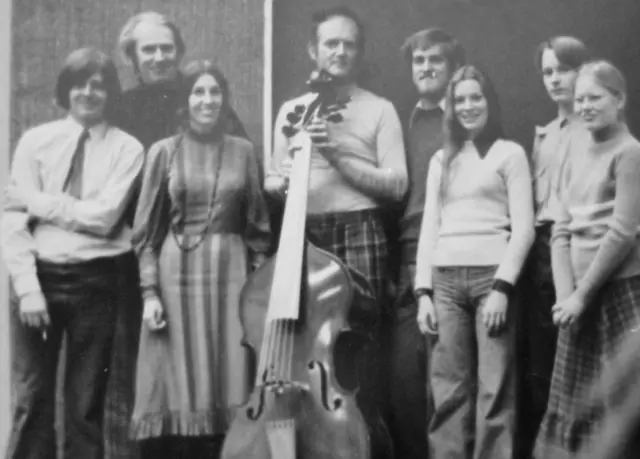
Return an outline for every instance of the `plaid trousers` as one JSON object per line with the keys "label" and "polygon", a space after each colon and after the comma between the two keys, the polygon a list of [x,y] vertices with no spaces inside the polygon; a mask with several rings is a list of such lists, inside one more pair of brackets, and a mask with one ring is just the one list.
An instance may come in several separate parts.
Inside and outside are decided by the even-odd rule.
{"label": "plaid trousers", "polygon": [[[388,249],[385,232],[377,210],[372,209],[358,211],[342,212],[307,216],[307,234],[309,241],[318,247],[335,255],[345,263],[347,267],[364,277],[373,293],[379,308],[384,304],[386,290]],[[362,294],[370,295],[369,291]]]}
{"label": "plaid trousers", "polygon": [[382,319],[385,315],[388,256],[387,240],[378,209],[369,209],[357,211],[307,216],[307,239],[319,248],[336,255],[351,270],[356,292],[356,299],[350,313],[350,322],[352,327],[370,338],[369,344],[364,348],[358,371],[360,389],[358,393],[358,403],[371,431],[373,459],[392,459],[394,455],[387,426],[378,413],[385,413],[386,389],[386,377],[388,373],[384,368],[384,356],[386,346],[380,344],[385,336],[381,333]]}

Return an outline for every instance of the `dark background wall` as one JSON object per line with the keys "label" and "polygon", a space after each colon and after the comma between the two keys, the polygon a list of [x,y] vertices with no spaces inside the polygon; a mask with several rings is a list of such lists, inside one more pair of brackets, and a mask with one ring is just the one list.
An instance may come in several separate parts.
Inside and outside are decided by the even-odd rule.
{"label": "dark background wall", "polygon": [[583,39],[596,54],[611,60],[623,70],[629,82],[631,97],[629,111],[630,124],[637,134],[640,129],[640,36],[638,24],[640,20],[640,0],[355,0],[320,2],[309,0],[275,0],[274,108],[278,108],[283,101],[304,89],[303,84],[311,67],[305,47],[312,11],[327,5],[346,4],[358,13],[365,24],[367,37],[366,56],[367,66],[365,86],[392,100],[402,115],[416,103],[408,66],[398,51],[407,36],[420,29],[439,25],[456,35],[467,51],[468,60],[483,66],[494,80],[499,91],[507,134],[526,145],[530,145],[534,123],[547,123],[554,115],[553,107],[548,101],[533,62],[534,49],[540,41],[557,34],[571,34]]}

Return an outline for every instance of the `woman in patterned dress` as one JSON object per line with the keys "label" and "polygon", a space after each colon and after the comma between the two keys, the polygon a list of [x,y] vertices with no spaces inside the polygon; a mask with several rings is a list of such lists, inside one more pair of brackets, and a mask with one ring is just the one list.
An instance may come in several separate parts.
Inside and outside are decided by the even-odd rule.
{"label": "woman in patterned dress", "polygon": [[579,72],[575,88],[575,108],[589,134],[572,139],[560,179],[556,213],[551,245],[553,273],[557,302],[552,309],[554,321],[560,328],[549,401],[537,439],[534,453],[535,459],[563,459],[576,457],[578,451],[587,452],[592,446],[603,420],[616,406],[613,400],[605,399],[585,410],[591,388],[612,365],[628,332],[640,326],[640,200],[640,143],[629,133],[624,114],[627,95],[625,79],[618,69],[606,61],[596,61],[583,66]]}
{"label": "woman in patterned dress", "polygon": [[138,253],[144,302],[144,322],[141,336],[136,381],[136,397],[132,425],[132,437],[142,442],[143,457],[216,457],[233,409],[244,401],[249,389],[247,355],[241,344],[242,332],[239,315],[239,296],[248,272],[262,261],[270,243],[269,221],[252,144],[247,140],[225,134],[223,128],[229,108],[228,86],[222,73],[206,61],[195,61],[185,68],[180,104],[185,126],[180,134],[155,143],[149,150],[134,227],[134,243]]}

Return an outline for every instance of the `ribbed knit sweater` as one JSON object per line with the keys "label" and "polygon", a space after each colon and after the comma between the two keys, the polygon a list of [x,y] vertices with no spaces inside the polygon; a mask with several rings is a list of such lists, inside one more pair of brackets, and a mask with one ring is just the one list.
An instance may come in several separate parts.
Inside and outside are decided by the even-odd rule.
{"label": "ribbed knit sweater", "polygon": [[640,274],[640,244],[638,240],[640,225],[640,144],[625,127],[618,130],[604,141],[596,142],[591,136],[585,135],[580,142],[572,142],[566,166],[560,179],[558,207],[552,239],[552,258],[554,278],[559,299],[565,298],[577,288],[589,298],[607,281],[613,278],[626,278]]}
{"label": "ribbed knit sweater", "polygon": [[500,139],[493,144],[483,158],[472,142],[467,142],[453,160],[449,169],[447,189],[441,203],[440,182],[442,173],[443,151],[439,151],[432,159],[429,169],[425,208],[418,248],[415,287],[431,288],[431,273],[434,266],[476,266],[499,265],[496,277],[515,284],[534,238],[534,216],[530,169],[524,149],[515,142]]}

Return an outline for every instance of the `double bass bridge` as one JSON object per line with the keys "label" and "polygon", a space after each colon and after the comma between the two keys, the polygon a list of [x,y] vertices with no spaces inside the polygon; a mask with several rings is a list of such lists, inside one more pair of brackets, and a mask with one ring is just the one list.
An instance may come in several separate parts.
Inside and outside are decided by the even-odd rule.
{"label": "double bass bridge", "polygon": [[267,381],[259,387],[265,390],[276,394],[277,395],[294,394],[298,394],[310,391],[309,385],[305,383],[294,381],[276,380],[271,381]]}

